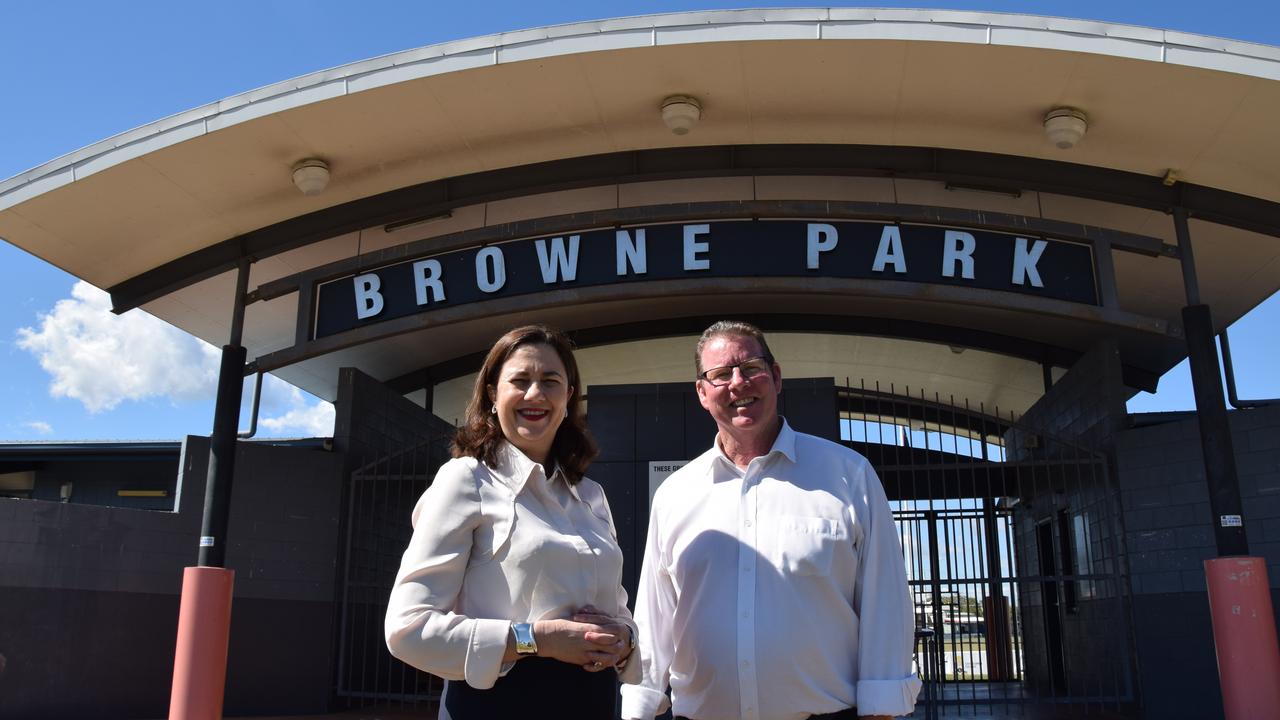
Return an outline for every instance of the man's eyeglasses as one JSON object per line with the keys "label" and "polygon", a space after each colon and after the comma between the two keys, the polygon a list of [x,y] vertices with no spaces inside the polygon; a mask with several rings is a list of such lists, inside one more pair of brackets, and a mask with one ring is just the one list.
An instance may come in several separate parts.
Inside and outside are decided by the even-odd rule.
{"label": "man's eyeglasses", "polygon": [[710,369],[703,372],[697,377],[717,387],[724,387],[732,382],[734,370],[738,370],[744,380],[750,381],[758,379],[770,373],[771,369],[771,364],[767,358],[757,357],[742,362],[735,365],[724,366]]}

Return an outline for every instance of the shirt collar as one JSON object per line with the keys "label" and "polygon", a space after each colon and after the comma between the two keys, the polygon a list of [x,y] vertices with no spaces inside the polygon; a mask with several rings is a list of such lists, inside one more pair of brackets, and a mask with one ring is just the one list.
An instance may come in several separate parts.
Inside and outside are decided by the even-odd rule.
{"label": "shirt collar", "polygon": [[[783,416],[779,416],[782,422],[780,430],[771,448],[763,457],[767,457],[775,453],[779,453],[786,457],[791,463],[796,463],[796,435]],[[714,445],[718,457],[732,467],[736,467],[724,452],[719,441],[719,435],[717,434]]]}
{"label": "shirt collar", "polygon": [[495,475],[512,490],[513,495],[519,495],[527,485],[529,480],[537,473],[546,478],[549,484],[557,481],[564,482],[575,500],[581,500],[577,487],[569,482],[561,468],[557,465],[549,476],[542,464],[535,462],[514,445],[504,440],[501,444],[498,454],[499,466]]}

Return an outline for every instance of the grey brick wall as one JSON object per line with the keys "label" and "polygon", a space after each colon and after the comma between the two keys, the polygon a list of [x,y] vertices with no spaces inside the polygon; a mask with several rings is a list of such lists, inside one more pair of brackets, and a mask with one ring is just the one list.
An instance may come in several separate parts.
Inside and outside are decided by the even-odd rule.
{"label": "grey brick wall", "polygon": [[[1140,424],[1117,435],[1116,456],[1129,553],[1137,660],[1148,718],[1221,718],[1221,697],[1202,561],[1216,556],[1197,419],[1193,413],[1138,418]],[[1250,552],[1267,560],[1274,612],[1280,605],[1280,406],[1229,412]]]}
{"label": "grey brick wall", "polygon": [[[191,436],[185,440],[177,485],[181,485],[176,512],[145,510],[31,500],[0,499],[0,587],[18,587],[179,594],[183,568],[195,564],[207,468],[208,438]],[[237,570],[237,596],[275,599],[328,600],[333,591],[334,553],[339,505],[336,456],[315,450],[241,443],[238,449],[229,528],[228,567]]]}
{"label": "grey brick wall", "polygon": [[372,377],[354,368],[342,368],[340,372],[334,435],[335,449],[346,457],[345,469],[349,472],[389,454],[395,453],[430,439],[451,436],[453,427]]}
{"label": "grey brick wall", "polygon": [[[0,618],[0,649],[9,663],[0,681],[0,715],[16,717],[75,718],[162,717],[167,709],[183,569],[196,563],[209,439],[189,436],[183,446],[176,513],[28,500],[0,499]],[[227,565],[236,571],[226,698],[227,714],[275,714],[327,711],[331,685],[333,596],[340,496],[339,457],[323,450],[240,443],[228,527]]]}
{"label": "grey brick wall", "polygon": [[1124,429],[1127,416],[1125,405],[1127,393],[1123,385],[1119,351],[1114,341],[1104,341],[1082,356],[1018,421],[1018,428],[1005,438],[1011,459],[1036,442],[1028,436],[1033,433],[1043,433],[1048,436],[1047,443],[1057,438],[1100,450],[1110,450],[1118,432]]}
{"label": "grey brick wall", "polygon": [[[1130,552],[1130,564],[1134,594],[1205,591],[1202,562],[1216,556],[1197,420],[1190,413],[1182,419],[1123,431],[1117,439],[1117,458]],[[1229,412],[1250,553],[1266,558],[1271,588],[1280,588],[1280,406]]]}

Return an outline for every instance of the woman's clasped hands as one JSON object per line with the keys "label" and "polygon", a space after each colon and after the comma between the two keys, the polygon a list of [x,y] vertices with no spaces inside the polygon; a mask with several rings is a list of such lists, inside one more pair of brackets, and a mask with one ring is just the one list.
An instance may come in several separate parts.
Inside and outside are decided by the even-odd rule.
{"label": "woman's clasped hands", "polygon": [[576,665],[593,672],[625,664],[631,652],[631,627],[589,605],[582,608],[569,619],[540,620],[534,623],[534,632],[538,645],[538,654]]}

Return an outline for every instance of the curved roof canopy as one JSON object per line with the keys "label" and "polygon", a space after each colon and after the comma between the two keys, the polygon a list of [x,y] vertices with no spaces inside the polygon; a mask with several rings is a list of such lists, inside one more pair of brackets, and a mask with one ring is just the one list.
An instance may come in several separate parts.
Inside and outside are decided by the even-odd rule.
{"label": "curved roof canopy", "polygon": [[[832,8],[681,13],[580,23],[461,40],[380,57],[282,82],[176,115],[102,141],[0,183],[0,237],[98,286],[110,289],[120,310],[139,304],[211,342],[223,343],[231,309],[226,271],[241,257],[279,262],[255,264],[253,286],[358,254],[323,244],[334,236],[422,214],[422,208],[478,204],[548,191],[674,178],[774,174],[997,180],[1000,187],[1084,198],[1143,209],[1138,219],[1085,208],[1070,220],[1171,240],[1159,212],[1181,203],[1199,217],[1249,236],[1253,283],[1222,300],[1221,323],[1233,320],[1280,287],[1280,240],[1268,246],[1254,234],[1280,234],[1280,177],[1273,119],[1280,116],[1280,48],[1147,28],[1033,16],[939,11]],[[838,168],[788,167],[775,156],[768,168],[735,166],[735,149],[856,147],[859,160]],[[1047,141],[1041,124],[1047,110],[1076,107],[1088,113],[1088,134],[1074,149],[1060,150]],[[703,105],[703,121],[688,135],[672,135],[658,117],[660,101],[671,94],[695,95]],[[332,167],[333,181],[324,194],[304,197],[289,181],[294,162],[320,156]],[[249,320],[289,326],[246,335],[252,355],[281,349],[293,318],[287,310]],[[323,396],[331,395],[327,371],[284,376]],[[1146,368],[1158,373],[1178,359],[1166,346]],[[693,148],[731,149],[713,162]],[[909,161],[876,148],[917,151]],[[1181,181],[1168,187],[1161,181],[1171,169]],[[1232,240],[1214,246],[1229,254]]]}

